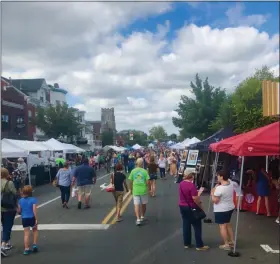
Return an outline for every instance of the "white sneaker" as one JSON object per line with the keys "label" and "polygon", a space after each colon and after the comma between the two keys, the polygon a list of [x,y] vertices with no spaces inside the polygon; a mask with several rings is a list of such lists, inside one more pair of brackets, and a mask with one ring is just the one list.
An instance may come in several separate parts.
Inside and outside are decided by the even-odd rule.
{"label": "white sneaker", "polygon": [[145,217],[141,216],[140,220],[141,222],[145,221]]}
{"label": "white sneaker", "polygon": [[138,226],[142,225],[141,224],[141,220],[139,219],[137,219],[136,224]]}
{"label": "white sneaker", "polygon": [[278,225],[280,222],[280,220],[278,219],[276,219],[275,221]]}

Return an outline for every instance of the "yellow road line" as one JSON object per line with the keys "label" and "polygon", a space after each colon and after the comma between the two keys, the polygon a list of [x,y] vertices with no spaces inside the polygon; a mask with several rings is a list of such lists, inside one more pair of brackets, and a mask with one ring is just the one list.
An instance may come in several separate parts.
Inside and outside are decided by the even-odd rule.
{"label": "yellow road line", "polygon": [[[123,204],[120,214],[122,215],[127,208],[131,201],[133,197],[134,196],[130,196]],[[117,219],[115,218],[114,217],[110,223],[110,225],[115,224]]]}
{"label": "yellow road line", "polygon": [[[115,205],[112,209],[103,220],[101,223],[102,224],[107,224],[115,213],[116,213],[116,208]],[[126,193],[123,199],[124,202],[129,195],[129,193]]]}

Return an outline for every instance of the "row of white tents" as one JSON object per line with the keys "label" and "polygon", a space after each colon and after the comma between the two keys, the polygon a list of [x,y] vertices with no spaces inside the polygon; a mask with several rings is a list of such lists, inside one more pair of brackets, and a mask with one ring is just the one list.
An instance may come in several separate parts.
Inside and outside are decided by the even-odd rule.
{"label": "row of white tents", "polygon": [[199,142],[201,141],[195,137],[191,138],[192,139],[188,138],[183,141],[170,146],[171,149],[175,149],[182,150],[187,148],[191,145]]}
{"label": "row of white tents", "polygon": [[[117,152],[122,152],[126,150],[127,150],[127,148],[118,146],[108,145],[104,147],[103,150],[106,151],[110,150],[111,149]],[[132,146],[132,149],[136,150],[140,150],[138,149],[144,148],[138,144],[136,144]]]}
{"label": "row of white tents", "polygon": [[[5,138],[1,140],[1,158],[14,158],[23,157],[27,159],[27,163],[28,171],[29,182],[31,183],[31,169],[34,165],[38,165],[42,163],[45,164],[50,164],[50,160],[48,158],[52,156],[57,156],[58,153],[60,153],[64,156],[68,153],[80,153],[85,152],[85,150],[71,144],[62,143],[52,138],[51,140],[41,142],[37,141],[15,140]],[[40,153],[41,158],[35,153]]]}
{"label": "row of white tents", "polygon": [[85,152],[85,150],[71,144],[62,143],[52,138],[51,140],[41,142],[37,141],[16,140],[3,138],[1,141],[1,157],[3,158],[7,158],[26,157],[32,152],[43,152],[47,151],[54,152],[62,152],[63,154],[70,153],[78,153]]}

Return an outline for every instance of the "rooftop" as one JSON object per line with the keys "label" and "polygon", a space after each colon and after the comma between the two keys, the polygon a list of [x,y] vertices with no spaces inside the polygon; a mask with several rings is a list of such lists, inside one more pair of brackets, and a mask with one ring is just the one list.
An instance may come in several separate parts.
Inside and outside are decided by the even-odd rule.
{"label": "rooftop", "polygon": [[65,89],[59,88],[57,88],[51,85],[48,85],[48,87],[49,87],[51,91],[63,93],[63,94],[67,94],[68,93]]}
{"label": "rooftop", "polygon": [[21,91],[28,95],[28,93],[33,93],[38,91],[42,86],[45,79],[41,78],[36,78],[38,79],[14,79],[8,80],[10,84],[14,86]]}

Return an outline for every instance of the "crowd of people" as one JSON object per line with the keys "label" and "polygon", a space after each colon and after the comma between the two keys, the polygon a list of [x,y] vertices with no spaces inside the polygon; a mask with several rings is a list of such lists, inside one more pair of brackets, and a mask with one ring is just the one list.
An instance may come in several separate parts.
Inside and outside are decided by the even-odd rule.
{"label": "crowd of people", "polygon": [[[179,207],[183,225],[183,240],[185,248],[191,248],[192,236],[191,226],[194,230],[197,250],[201,252],[210,248],[203,243],[202,232],[202,221],[205,215],[200,197],[204,190],[203,188],[198,189],[194,182],[196,175],[186,167],[187,151],[177,152],[164,147],[163,149],[148,149],[140,151],[125,151],[121,153],[112,152],[92,154],[89,158],[80,155],[75,162],[76,167],[72,170],[70,166],[73,161],[65,160],[61,155],[55,160],[58,170],[53,184],[60,188],[62,208],[68,209],[71,195],[71,189],[77,190],[77,208],[90,209],[90,198],[93,186],[97,179],[96,171],[104,167],[111,174],[110,181],[111,190],[116,204],[116,222],[122,222],[121,211],[125,192],[129,192],[133,197],[136,225],[142,225],[145,220],[148,200],[156,196],[156,179],[166,180],[170,176],[178,185]],[[1,168],[1,183],[2,201],[1,205],[2,237],[1,255],[5,257],[12,246],[10,242],[12,228],[16,214],[21,215],[22,223],[24,230],[24,255],[28,255],[34,252],[38,252],[37,238],[38,240],[37,198],[32,197],[32,187],[21,182],[18,189],[8,169]],[[222,170],[217,172],[217,179],[216,186],[211,190],[210,195],[214,210],[215,222],[219,225],[220,233],[223,243],[219,249],[230,250],[234,247],[234,237],[232,228],[230,223],[232,214],[235,208],[234,199],[234,191],[238,196],[239,185],[232,173]],[[33,234],[33,243],[30,247],[29,237],[31,227]],[[19,161],[18,169],[23,167],[21,158]],[[261,197],[267,197],[264,192]],[[16,196],[20,190],[20,197]],[[266,174],[262,173],[264,178]]]}

